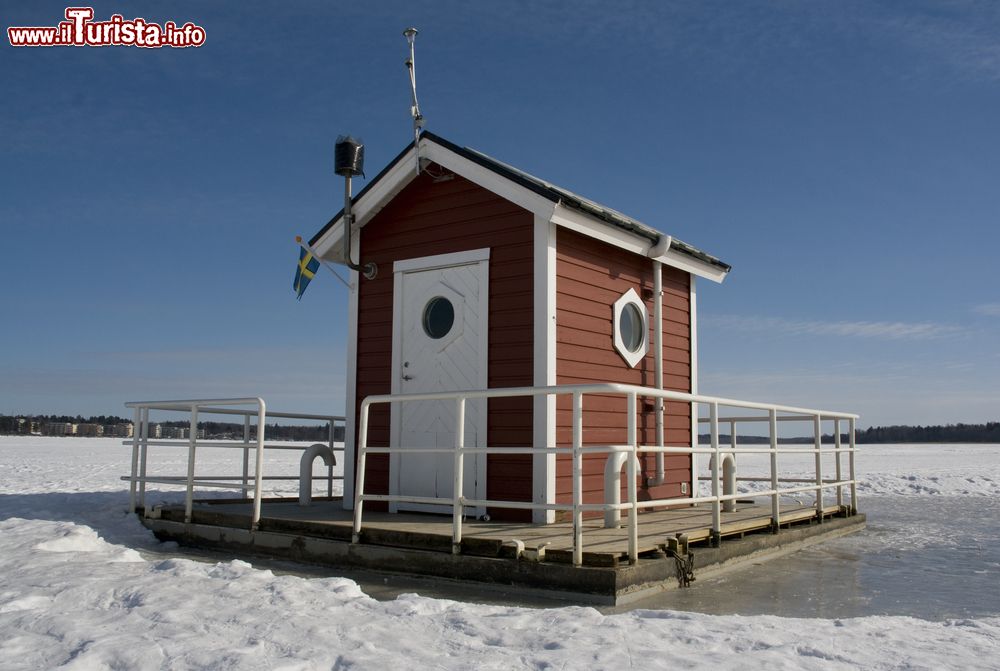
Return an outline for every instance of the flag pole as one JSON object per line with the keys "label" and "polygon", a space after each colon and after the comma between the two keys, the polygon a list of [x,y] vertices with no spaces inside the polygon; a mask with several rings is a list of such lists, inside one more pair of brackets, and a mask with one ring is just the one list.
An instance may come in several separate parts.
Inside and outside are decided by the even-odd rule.
{"label": "flag pole", "polygon": [[344,279],[340,275],[332,266],[318,255],[308,244],[303,241],[302,237],[297,235],[295,239],[297,243],[314,257],[336,277],[343,285],[349,289],[351,289],[351,285]]}

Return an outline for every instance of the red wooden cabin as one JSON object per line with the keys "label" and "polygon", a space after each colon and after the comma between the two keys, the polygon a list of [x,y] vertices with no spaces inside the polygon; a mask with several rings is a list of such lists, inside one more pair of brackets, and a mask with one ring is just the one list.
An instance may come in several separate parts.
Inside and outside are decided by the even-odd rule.
{"label": "red wooden cabin", "polygon": [[[378,268],[372,280],[352,270],[347,371],[345,506],[353,496],[358,407],[366,395],[536,386],[588,382],[617,382],[656,387],[655,273],[662,273],[662,387],[667,389],[697,393],[696,276],[721,283],[731,267],[719,260],[628,217],[426,131],[353,198],[352,259]],[[466,418],[466,446],[568,446],[572,438],[569,400],[514,398],[469,405]],[[466,457],[465,494],[470,497],[549,503],[569,501],[571,486],[569,456],[488,454]],[[431,401],[373,408],[368,444],[418,447],[449,446],[454,437],[452,405]],[[451,496],[451,458],[412,456],[401,454],[368,456],[365,491],[418,496]],[[640,498],[676,497],[695,490],[691,455],[668,455],[659,474],[651,454],[641,462]],[[588,399],[587,443],[625,443],[624,398]],[[689,404],[672,401],[665,406],[664,444],[690,446],[697,433]],[[309,245],[326,261],[344,263],[343,211],[314,236]],[[584,462],[584,502],[603,502],[605,455],[588,455]],[[641,443],[657,444],[655,406],[642,405],[638,428]],[[490,509],[493,517],[527,519],[528,510]],[[552,511],[535,511],[534,522],[552,522]]]}

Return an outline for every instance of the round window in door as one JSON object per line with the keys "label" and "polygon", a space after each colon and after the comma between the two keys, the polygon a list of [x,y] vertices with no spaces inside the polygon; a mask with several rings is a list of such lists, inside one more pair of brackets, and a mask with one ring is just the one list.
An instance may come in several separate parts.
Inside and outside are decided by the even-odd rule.
{"label": "round window in door", "polygon": [[455,317],[454,307],[451,301],[442,296],[435,296],[428,301],[423,312],[422,323],[425,333],[432,339],[441,339],[450,332],[453,326]]}

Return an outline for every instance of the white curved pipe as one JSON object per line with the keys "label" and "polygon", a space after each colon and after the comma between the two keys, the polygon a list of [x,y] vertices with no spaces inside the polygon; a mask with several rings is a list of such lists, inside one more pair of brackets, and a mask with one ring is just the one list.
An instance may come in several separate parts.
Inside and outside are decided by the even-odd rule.
{"label": "white curved pipe", "polygon": [[[621,504],[621,471],[627,461],[628,453],[624,452],[610,452],[607,457],[604,478],[604,503]],[[605,510],[605,528],[616,528],[620,526],[621,513],[620,509]],[[636,470],[639,471],[639,462],[636,458]]]}
{"label": "white curved pipe", "polygon": [[[722,472],[723,496],[729,496],[736,493],[736,463],[734,454],[724,454],[722,457]],[[736,510],[736,501],[733,499],[728,499],[722,502],[722,510],[725,512],[732,512]],[[715,469],[714,461],[716,457],[713,455],[710,460],[709,469]]]}
{"label": "white curved pipe", "polygon": [[328,445],[317,443],[312,445],[304,451],[300,460],[299,499],[299,506],[304,507],[311,505],[312,495],[312,471],[313,463],[316,457],[321,457],[326,465],[330,467],[336,464],[336,460],[332,450]]}

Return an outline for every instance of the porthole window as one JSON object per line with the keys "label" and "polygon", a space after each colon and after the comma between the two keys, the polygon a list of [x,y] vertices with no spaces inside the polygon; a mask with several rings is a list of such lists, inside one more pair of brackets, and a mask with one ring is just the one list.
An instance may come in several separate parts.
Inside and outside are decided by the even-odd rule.
{"label": "porthole window", "polygon": [[633,353],[639,351],[643,343],[643,332],[644,326],[642,314],[637,306],[632,303],[628,303],[623,308],[619,321],[619,332],[624,348],[628,351]]}
{"label": "porthole window", "polygon": [[455,314],[453,303],[443,296],[436,296],[428,301],[423,312],[422,323],[425,333],[432,339],[441,339],[450,332],[454,323]]}
{"label": "porthole window", "polygon": [[630,367],[635,367],[643,358],[648,350],[648,314],[646,306],[634,289],[630,289],[615,302],[613,310],[613,339],[615,348]]}

